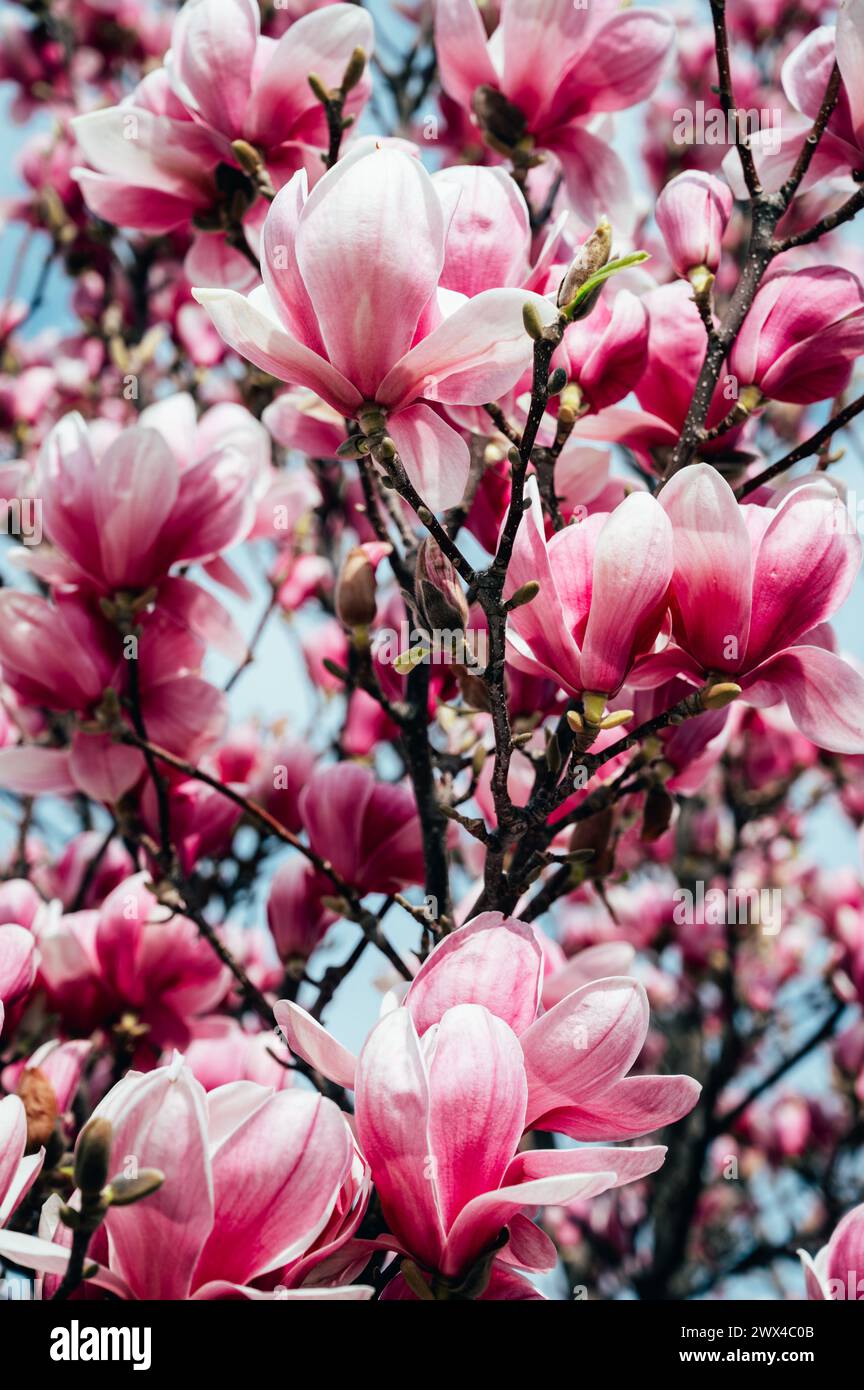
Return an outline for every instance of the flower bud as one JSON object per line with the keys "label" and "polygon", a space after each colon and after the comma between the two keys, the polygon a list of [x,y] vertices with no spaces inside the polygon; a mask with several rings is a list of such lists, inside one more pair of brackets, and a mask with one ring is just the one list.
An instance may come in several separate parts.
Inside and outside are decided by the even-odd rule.
{"label": "flower bud", "polygon": [[120,1175],[111,1180],[106,1193],[110,1205],[115,1206],[130,1205],[150,1195],[160,1187],[164,1180],[164,1175],[160,1170],[148,1168],[140,1170],[136,1176],[128,1178]]}
{"label": "flower bud", "polygon": [[612,245],[612,229],[608,219],[603,218],[576,253],[560,285],[557,298],[558,308],[571,302],[580,288],[600,269],[608,262]]}
{"label": "flower bud", "polygon": [[595,692],[584,692],[582,697],[583,713],[585,722],[590,725],[599,726],[604,717],[607,699],[606,694]]}
{"label": "flower bud", "polygon": [[336,587],[335,601],[336,613],[341,623],[348,629],[369,627],[374,620],[376,611],[376,589],[374,568],[363,546],[356,546],[348,553],[342,567]]}
{"label": "flower bud", "polygon": [[108,1176],[113,1132],[111,1123],[105,1118],[97,1117],[90,1120],[80,1133],[75,1150],[74,1173],[75,1184],[83,1194],[98,1194],[105,1187]]}
{"label": "flower bud", "polygon": [[468,604],[454,567],[433,538],[425,538],[419,547],[415,576],[415,593],[420,611],[428,628],[435,631],[464,630],[469,620]]}
{"label": "flower bud", "polygon": [[254,177],[260,172],[262,165],[261,156],[257,149],[248,142],[242,139],[232,141],[232,149],[237,160],[243,170]]}
{"label": "flower bud", "polygon": [[721,709],[734,701],[741,693],[741,686],[733,682],[721,682],[705,687],[701,693],[701,702],[704,710],[714,710]]}
{"label": "flower bud", "polygon": [[535,580],[529,580],[519,587],[504,604],[504,611],[509,612],[531,602],[540,593],[540,583]]}
{"label": "flower bud", "polygon": [[522,315],[524,328],[533,341],[540,341],[544,335],[544,326],[536,306],[530,302],[526,302],[523,307]]}
{"label": "flower bud", "polygon": [[721,256],[721,242],[733,208],[733,195],[727,184],[713,175],[692,169],[672,179],[661,192],[656,205],[656,220],[676,272],[679,276],[686,277],[698,267],[713,274],[718,268]]}
{"label": "flower bud", "polygon": [[341,94],[346,95],[361,81],[366,67],[367,59],[366,51],[359,46],[354,49],[344,72],[340,86]]}

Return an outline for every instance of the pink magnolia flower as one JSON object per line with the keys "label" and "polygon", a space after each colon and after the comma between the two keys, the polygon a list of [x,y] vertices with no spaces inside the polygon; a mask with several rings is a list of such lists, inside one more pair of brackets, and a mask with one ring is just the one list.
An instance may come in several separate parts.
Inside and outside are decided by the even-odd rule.
{"label": "pink magnolia flower", "polygon": [[4,1227],[40,1172],[44,1158],[44,1150],[29,1156],[25,1156],[27,1141],[27,1117],[23,1103],[16,1095],[10,1095],[0,1100],[0,1228]]}
{"label": "pink magnolia flower", "polygon": [[566,370],[568,381],[579,387],[584,407],[595,413],[619,401],[635,388],[646,366],[649,334],[648,315],[640,299],[626,290],[621,290],[610,303],[602,297],[588,317],[569,326],[565,331],[563,341],[553,356],[552,367],[561,366]]}
{"label": "pink magnolia flower", "polygon": [[38,958],[34,936],[24,927],[10,923],[0,926],[0,1035],[3,1031],[5,1012],[25,1000],[34,982]]}
{"label": "pink magnolia flower", "polygon": [[[189,873],[200,859],[219,857],[229,846],[242,812],[239,807],[220,792],[193,778],[187,778],[169,772],[164,782],[168,800],[172,842],[177,850],[183,872]],[[157,793],[152,780],[148,780],[142,793],[140,807],[143,823],[158,842],[159,828],[159,810]]]}
{"label": "pink magnolia flower", "polygon": [[[235,1019],[219,1013],[194,1020],[190,1025],[190,1040],[184,1050],[185,1063],[207,1092],[237,1081],[253,1082],[279,1090],[293,1086],[296,1073],[290,1066],[291,1058],[287,1048],[269,1031],[249,1032]],[[167,1053],[162,1064],[170,1065],[171,1056]]]}
{"label": "pink magnolia flower", "polygon": [[[334,1257],[362,1219],[368,1196],[368,1181],[345,1120],[334,1103],[310,1092],[290,1089],[279,1092],[250,1081],[238,1081],[206,1093],[177,1053],[172,1063],[144,1075],[129,1071],[93,1112],[112,1123],[114,1164],[120,1169],[124,1155],[134,1155],[139,1167],[160,1169],[165,1178],[158,1190],[134,1205],[110,1208],[88,1252],[100,1266],[88,1284],[125,1299],[317,1298],[364,1299],[373,1292],[364,1286],[315,1287],[315,1265],[330,1259],[327,1277],[337,1285],[341,1271]],[[40,1238],[5,1232],[0,1239],[0,1253],[30,1268],[61,1275],[67,1263],[69,1234],[50,1208],[43,1216]]]}
{"label": "pink magnolia flower", "polygon": [[191,1020],[214,1009],[224,999],[231,977],[193,922],[162,908],[146,887],[147,873],[140,873],[120,884],[109,895],[98,912],[78,912],[45,924],[38,936],[41,959],[39,978],[50,1003],[71,1030],[77,1032],[116,1022],[128,1013],[145,1026],[140,1058],[152,1058],[166,1046],[186,1045]]}
{"label": "pink magnolia flower", "polygon": [[538,256],[532,261],[532,235],[528,205],[513,179],[503,169],[463,164],[442,169],[433,176],[433,182],[443,205],[447,222],[444,264],[440,280],[440,287],[471,297],[485,290],[509,286],[521,286],[542,291],[566,214],[556,220],[543,239]]}
{"label": "pink magnolia flower", "polygon": [[[644,468],[660,471],[680,434],[705,356],[705,330],[688,283],[679,280],[647,292],[640,300],[648,315],[647,363],[633,386],[641,410],[612,405],[576,424],[573,436],[623,444],[634,453]],[[733,403],[725,394],[726,380],[720,378],[706,417],[709,429],[726,418]],[[736,445],[743,427],[738,426],[702,446],[705,457],[725,454]]]}
{"label": "pink magnolia flower", "polygon": [[[107,221],[158,235],[209,220],[218,232],[233,200],[240,199],[248,237],[258,217],[255,189],[231,146],[239,138],[259,151],[274,187],[280,187],[298,168],[307,167],[312,177],[322,168],[320,153],[328,144],[326,113],[309,86],[308,75],[315,71],[327,87],[338,87],[355,47],[373,51],[373,20],[360,7],[341,3],[299,19],[278,41],[260,35],[260,10],[255,0],[194,0],[179,12],[172,31],[170,59],[166,67],[149,73],[123,103],[75,118],[71,126],[89,167],[74,170],[89,208]],[[255,283],[247,260],[211,231],[198,234],[187,267],[190,277],[205,270],[220,275],[219,283]],[[370,82],[366,75],[347,97],[346,112],[356,116],[369,96]]]}
{"label": "pink magnolia flower", "polygon": [[7,923],[15,923],[31,931],[38,914],[43,906],[43,901],[33,883],[26,879],[8,879],[0,884],[0,921]]}
{"label": "pink magnolia flower", "polygon": [[332,864],[339,877],[361,892],[391,892],[413,883],[422,883],[424,878],[422,837],[413,792],[405,785],[379,782],[370,769],[349,762],[317,769],[300,799],[300,812],[312,849]]}
{"label": "pink magnolia flower", "polygon": [[778,271],[761,285],[728,357],[729,370],[737,380],[739,397],[746,387],[754,384],[767,399],[807,404],[839,396],[849,384],[856,358],[864,351],[864,289],[856,276],[839,266],[822,266],[792,271]]}
{"label": "pink magnolia flower", "polygon": [[632,493],[611,514],[595,513],[546,540],[545,527],[536,481],[529,480],[527,492],[530,502],[519,528],[505,587],[505,599],[530,580],[539,581],[540,591],[532,601],[517,608],[508,617],[509,660],[520,670],[549,677],[575,697],[585,692],[615,695],[638,657],[650,650],[660,630],[667,607],[667,593],[672,574],[672,530],[658,502],[646,493]]}
{"label": "pink magnolia flower", "polygon": [[[129,669],[121,638],[91,603],[80,596],[59,592],[51,603],[36,595],[4,590],[0,595],[0,655],[4,678],[25,704],[81,715],[88,726],[73,732],[69,749],[24,744],[0,750],[0,777],[6,787],[28,794],[82,790],[95,799],[113,803],[140,779],[144,768],[143,754],[118,742],[89,722],[97,714],[109,686],[120,696],[128,691]],[[227,705],[223,693],[198,675],[204,652],[203,644],[192,635],[189,622],[177,623],[192,596],[203,591],[181,580],[186,587],[173,593],[171,614],[160,609],[141,615],[138,666],[142,712],[149,737],[155,742],[194,760],[219,736],[224,726]]]}
{"label": "pink magnolia flower", "polygon": [[663,189],[656,204],[656,219],[675,271],[679,276],[687,277],[690,271],[704,266],[712,273],[716,272],[720,263],[722,239],[733,208],[733,194],[727,184],[711,174],[699,171],[688,171],[673,178]]}
{"label": "pink magnolia flower", "polygon": [[416,158],[391,144],[373,148],[366,141],[328,172],[307,197],[305,175],[299,172],[272,202],[262,233],[262,286],[246,298],[228,289],[195,289],[195,297],[208,309],[224,339],[242,355],[277,378],[313,390],[344,417],[361,418],[365,409],[383,413],[409,476],[428,505],[437,510],[460,501],[471,463],[467,444],[430,404],[482,405],[512,388],[531,358],[531,343],[522,323],[522,307],[530,302],[548,323],[555,311],[541,296],[515,287],[487,290],[467,299],[437,293],[445,261],[445,213],[434,182]]}
{"label": "pink magnolia flower", "polygon": [[619,225],[632,220],[626,169],[607,141],[589,127],[594,117],[633,106],[650,95],[660,79],[675,36],[670,20],[651,10],[619,11],[615,0],[598,0],[585,7],[572,5],[572,0],[501,0],[499,25],[488,43],[481,13],[473,0],[437,0],[434,34],[443,88],[450,97],[478,115],[500,149],[520,144],[552,153],[561,165],[571,206],[591,226],[605,212]]}
{"label": "pink magnolia flower", "polygon": [[[544,1014],[539,1010],[544,978],[543,951],[531,926],[492,911],[482,914],[445,938],[418,971],[403,1001],[419,1039],[431,1038],[447,1012],[465,1004],[478,1005],[506,1025],[522,1045],[528,1094],[522,1118],[524,1128],[556,1131],[581,1140],[631,1139],[654,1131],[688,1113],[700,1094],[698,1084],[687,1076],[626,1076],[642,1050],[648,1027],[648,1007],[644,989],[628,977],[595,978],[566,994]],[[340,1086],[356,1088],[356,1059],[300,1006],[283,999],[275,1007],[275,1016],[293,1051]]]}
{"label": "pink magnolia flower", "polygon": [[332,883],[304,859],[295,855],[281,864],[271,882],[267,903],[267,923],[276,945],[280,960],[286,963],[306,960],[324,938],[329,927],[336,919],[336,914],[322,905],[321,898],[332,892]]}
{"label": "pink magnolia flower", "polygon": [[108,595],[122,591],[134,594],[162,586],[159,602],[206,641],[214,641],[236,659],[244,653],[241,641],[224,609],[210,593],[179,576],[164,584],[173,568],[211,559],[246,537],[254,518],[253,494],[257,474],[269,465],[269,443],[265,430],[241,407],[227,404],[210,409],[196,427],[194,402],[187,395],[165,399],[141,413],[140,426],[124,430],[99,454],[96,435],[76,413],[64,417],[48,436],[42,451],[35,485],[43,501],[45,530],[56,550],[25,556],[29,567],[47,582]]}
{"label": "pink magnolia flower", "polygon": [[[836,25],[822,25],[812,30],[785,59],[781,75],[783,90],[790,105],[801,117],[784,117],[782,130],[756,134],[752,141],[761,183],[769,191],[776,191],[789,174],[822,103],[835,61],[840,69],[842,82],[838,99],[801,186],[803,192],[824,179],[838,173],[857,173],[864,170],[864,100],[861,95],[860,70],[864,48],[864,3],[860,0],[847,0],[840,6]],[[729,152],[723,167],[737,197],[747,194],[736,152]]]}
{"label": "pink magnolia flower", "polygon": [[118,837],[111,839],[106,849],[99,854],[95,870],[90,869],[104,840],[104,835],[96,830],[82,832],[69,840],[60,857],[34,872],[34,878],[48,899],[59,898],[66,909],[70,909],[87,882],[81,907],[86,908],[97,907],[118,884],[134,872],[134,866],[128,851]]}
{"label": "pink magnolia flower", "polygon": [[814,1258],[802,1250],[798,1251],[804,1272],[808,1300],[841,1300],[864,1301],[864,1203],[851,1210],[839,1223],[828,1242]]}
{"label": "pink magnolia flower", "polygon": [[481,1291],[491,1271],[491,1252],[502,1246],[503,1268],[549,1269],[555,1262],[554,1246],[522,1214],[539,1206],[589,1197],[657,1170],[665,1154],[663,1147],[516,1152],[530,1106],[530,1081],[519,1040],[507,1023],[479,1003],[463,1003],[445,1010],[434,1029],[421,1038],[409,1009],[398,1009],[385,1016],[372,1032],[358,1058],[356,1084],[356,1128],[390,1231],[392,1246],[415,1261],[437,1282],[436,1276],[458,1287],[477,1279],[473,1292]]}
{"label": "pink magnolia flower", "polygon": [[652,684],[678,674],[699,685],[709,677],[740,684],[746,701],[760,707],[785,700],[797,728],[819,746],[840,752],[864,752],[864,679],[830,649],[823,625],[848,595],[861,562],[861,541],[848,527],[848,515],[835,490],[826,482],[807,483],[786,493],[775,508],[738,504],[727,481],[709,464],[695,464],[676,473],[658,499],[674,526],[674,572],[671,589],[674,643],[641,667],[634,684]]}

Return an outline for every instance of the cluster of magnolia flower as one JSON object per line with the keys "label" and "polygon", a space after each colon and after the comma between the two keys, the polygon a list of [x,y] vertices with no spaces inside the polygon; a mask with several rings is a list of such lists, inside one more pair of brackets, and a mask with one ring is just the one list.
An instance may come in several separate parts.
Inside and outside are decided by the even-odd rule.
{"label": "cluster of magnolia flower", "polygon": [[[371,14],[354,4],[187,0],[173,17],[137,0],[74,2],[12,19],[0,70],[22,123],[49,107],[56,124],[27,142],[6,219],[47,252],[30,301],[14,278],[0,306],[1,505],[22,545],[0,553],[0,784],[16,823],[0,881],[0,1267],[38,1275],[45,1297],[534,1300],[565,1282],[597,1296],[722,1293],[726,1274],[779,1261],[791,1297],[864,1299],[864,1218],[855,1146],[864,1114],[864,885],[858,868],[830,874],[812,861],[812,814],[828,809],[853,841],[864,823],[864,676],[828,624],[854,589],[862,543],[831,453],[834,430],[808,448],[817,422],[844,410],[864,341],[862,257],[843,239],[864,180],[864,0],[844,0],[835,27],[819,4],[732,4],[728,22],[739,107],[780,110],[781,124],[735,144],[676,144],[674,113],[723,109],[711,25],[602,0],[421,3],[405,70],[380,69],[399,127],[378,129]],[[366,950],[387,964],[379,1017],[356,1058],[321,1022]],[[612,116],[644,103],[646,208]],[[272,699],[266,720],[237,720],[232,689],[251,665],[262,665]],[[788,1184],[789,1231],[775,1248],[759,1238],[766,1174]],[[255,643],[279,615],[306,685],[259,661]],[[68,277],[75,331],[32,333],[58,270]],[[819,1056],[821,1089],[797,1088],[796,1053]],[[772,223],[765,249],[747,241],[747,202]],[[782,1044],[815,1011],[821,1027],[797,1049]]]}

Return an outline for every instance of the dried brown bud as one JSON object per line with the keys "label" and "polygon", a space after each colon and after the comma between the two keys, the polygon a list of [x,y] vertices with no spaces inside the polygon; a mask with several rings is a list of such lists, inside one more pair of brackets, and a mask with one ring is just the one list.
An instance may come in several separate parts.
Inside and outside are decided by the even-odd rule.
{"label": "dried brown bud", "polygon": [[376,589],[374,568],[365,549],[359,545],[349,552],[343,564],[336,587],[335,604],[337,616],[342,624],[349,629],[368,627],[374,621],[376,610]]}
{"label": "dried brown bud", "polygon": [[22,1071],[16,1091],[24,1106],[27,1120],[27,1151],[31,1153],[46,1145],[54,1132],[58,1112],[56,1096],[53,1087],[44,1072],[39,1067],[27,1067]]}
{"label": "dried brown bud", "polygon": [[463,699],[470,708],[475,710],[490,711],[491,707],[488,689],[484,681],[479,677],[468,672],[464,667],[454,665],[453,670],[456,676]]}
{"label": "dried brown bud", "polygon": [[593,878],[601,878],[610,872],[613,865],[613,856],[611,842],[614,820],[613,808],[607,808],[575,824],[569,847],[571,852],[586,850],[594,850],[589,876]]}
{"label": "dried brown bud", "polygon": [[660,838],[669,827],[675,805],[674,799],[662,784],[654,783],[648,790],[644,806],[641,839],[646,842],[653,842]]}

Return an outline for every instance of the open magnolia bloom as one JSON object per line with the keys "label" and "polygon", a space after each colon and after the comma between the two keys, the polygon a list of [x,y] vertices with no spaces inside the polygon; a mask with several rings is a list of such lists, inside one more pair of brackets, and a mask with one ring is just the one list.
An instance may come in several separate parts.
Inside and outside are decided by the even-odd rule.
{"label": "open magnolia bloom", "polygon": [[859,1205],[847,1214],[839,1223],[827,1244],[813,1258],[803,1250],[798,1252],[804,1271],[808,1298],[812,1300],[848,1301],[864,1301],[864,1205]]}
{"label": "open magnolia bloom", "polygon": [[544,1204],[586,1199],[657,1170],[667,1152],[662,1146],[617,1149],[588,1147],[576,1150],[516,1152],[530,1105],[526,1061],[516,1035],[505,1021],[478,1003],[465,1003],[448,1010],[420,1039],[410,1009],[396,1009],[381,1020],[361,1050],[356,1073],[356,1118],[358,1138],[368,1162],[391,1233],[380,1241],[420,1265],[435,1284],[437,1275],[453,1288],[496,1297],[487,1285],[494,1272],[492,1254],[500,1248],[499,1269],[549,1270],[557,1255],[549,1239],[522,1214]]}
{"label": "open magnolia bloom", "polygon": [[[41,1170],[44,1158],[44,1150],[40,1149],[37,1153],[25,1156],[28,1136],[27,1117],[23,1103],[17,1096],[9,1095],[0,1100],[0,1228],[4,1227],[22,1201]],[[2,1027],[2,1006],[0,1006],[0,1027]]]}
{"label": "open magnolia bloom", "polygon": [[626,169],[609,144],[590,128],[594,117],[633,106],[648,96],[660,80],[674,40],[674,29],[666,17],[648,9],[620,11],[614,0],[595,0],[589,5],[576,5],[570,0],[502,0],[498,25],[488,42],[480,9],[470,0],[437,0],[435,34],[443,87],[450,97],[475,115],[492,148],[549,151],[559,160],[573,209],[590,225],[607,212],[620,223],[631,218]]}
{"label": "open magnolia bloom", "polygon": [[536,293],[515,287],[485,290],[468,299],[453,291],[439,290],[445,259],[446,228],[444,204],[433,181],[417,159],[397,146],[364,142],[328,172],[308,195],[305,173],[299,172],[272,202],[262,231],[262,285],[245,298],[233,290],[200,288],[194,291],[227,342],[239,353],[278,379],[309,388],[348,419],[383,416],[409,477],[426,504],[435,511],[461,501],[471,461],[467,444],[433,405],[479,405],[497,399],[514,385],[531,360],[532,344],[523,326],[523,306],[531,304],[546,324],[555,318],[555,307]]}
{"label": "open magnolia bloom", "polygon": [[[320,152],[328,142],[326,114],[306,80],[312,70],[328,85],[339,85],[356,48],[373,51],[372,19],[357,5],[338,4],[300,18],[277,41],[260,33],[261,17],[257,0],[190,0],[176,16],[165,66],[149,72],[124,102],[79,116],[73,122],[75,138],[90,167],[73,170],[89,208],[106,221],[156,234],[191,225],[200,228],[186,264],[189,276],[210,272],[221,284],[256,282],[248,261],[224,235],[233,200],[240,198],[245,232],[251,240],[260,221],[256,190],[233,146],[238,140],[261,155],[271,184],[280,188],[298,168],[308,168],[313,178],[321,169]],[[361,76],[349,95],[347,110],[356,115],[371,90],[368,77]]]}
{"label": "open magnolia bloom", "polygon": [[509,615],[507,632],[510,660],[519,670],[551,678],[572,696],[593,695],[600,706],[620,689],[636,661],[651,652],[665,619],[673,567],[671,524],[659,503],[647,493],[632,493],[610,513],[598,512],[566,527],[548,540],[536,479],[530,479],[525,492],[530,502],[518,530],[505,588],[507,598],[532,579],[540,584],[534,600],[518,607]]}
{"label": "open magnolia bloom", "polygon": [[[554,1267],[555,1252],[548,1238],[523,1215],[538,1206],[586,1199],[657,1170],[666,1154],[663,1146],[516,1151],[525,1129],[551,1130],[585,1141],[629,1139],[657,1130],[689,1112],[701,1088],[687,1076],[626,1076],[642,1049],[648,1027],[648,1007],[643,987],[625,976],[590,979],[543,1012],[544,956],[533,928],[497,913],[485,913],[447,937],[420,968],[401,1005],[384,1014],[356,1059],[299,1006],[282,1000],[274,1012],[292,1050],[333,1080],[355,1090],[357,1133],[391,1231],[380,1241],[425,1270],[420,1282],[437,1290],[468,1289],[485,1298],[531,1298],[531,1287],[519,1282],[512,1267],[538,1272]],[[386,1297],[412,1297],[398,1279]],[[622,961],[622,952],[597,957]],[[570,977],[580,979],[576,956]]]}
{"label": "open magnolia bloom", "polygon": [[[698,1099],[699,1085],[687,1076],[627,1076],[642,1050],[648,1027],[648,1002],[642,986],[627,976],[593,979],[568,993],[547,1011],[542,1013],[543,951],[531,926],[492,911],[480,915],[441,941],[415,976],[400,1007],[409,1013],[420,1040],[441,1021],[445,1013],[463,1004],[478,1004],[505,1024],[522,1045],[527,1089],[521,1128],[555,1131],[580,1140],[632,1139],[654,1131],[688,1113]],[[352,1090],[355,1084],[356,1059],[301,1007],[283,999],[274,1012],[292,1050],[333,1081]]]}
{"label": "open magnolia bloom", "polygon": [[739,505],[729,484],[711,465],[699,464],[680,470],[664,488],[658,499],[673,525],[674,567],[671,589],[673,640],[666,649],[642,664],[632,680],[637,685],[659,684],[677,674],[700,685],[710,678],[740,685],[745,701],[761,707],[785,700],[796,726],[817,745],[837,752],[864,753],[864,678],[830,649],[831,633],[823,626],[848,595],[861,562],[862,540],[848,525],[848,512],[830,482],[808,482],[785,493],[774,506]]}
{"label": "open magnolia bloom", "polygon": [[[166,1299],[261,1298],[368,1298],[372,1290],[358,1286],[339,1288],[341,1268],[336,1252],[352,1236],[365,1210],[369,1188],[365,1167],[358,1159],[350,1129],[335,1104],[314,1094],[293,1089],[280,1091],[249,1081],[233,1082],[206,1093],[177,1053],[171,1063],[145,1074],[128,1072],[93,1112],[112,1125],[112,1160],[121,1171],[125,1155],[133,1155],[139,1170],[154,1169],[164,1175],[160,1187],[138,1203],[110,1208],[89,1250],[98,1266],[89,1283],[120,1298]],[[0,1255],[52,1277],[65,1273],[72,1231],[60,1224],[55,1201],[44,1209],[39,1238],[8,1231],[0,1234]],[[312,1271],[325,1259],[329,1262],[324,1284],[319,1287]]]}

